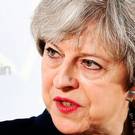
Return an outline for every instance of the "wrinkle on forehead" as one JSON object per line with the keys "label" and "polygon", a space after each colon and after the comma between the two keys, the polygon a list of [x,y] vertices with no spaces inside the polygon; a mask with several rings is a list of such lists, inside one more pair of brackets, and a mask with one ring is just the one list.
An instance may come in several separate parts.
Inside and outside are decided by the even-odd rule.
{"label": "wrinkle on forehead", "polygon": [[75,34],[69,34],[64,37],[63,40],[62,40],[59,42],[66,41],[67,40],[72,42],[72,44],[79,47],[79,48],[84,46],[82,45],[87,41],[85,40],[91,39],[91,41],[94,40],[92,41],[98,40],[96,41],[102,40],[98,37],[100,37],[97,31],[97,24],[92,23],[88,23],[90,24],[86,24],[88,25],[84,27],[83,30]]}
{"label": "wrinkle on forehead", "polygon": [[110,54],[111,53],[109,49],[107,47],[106,43],[102,41],[100,37],[97,28],[98,30],[97,26],[98,27],[96,23],[91,23],[87,24],[87,27],[83,27],[85,28],[79,33],[73,34],[69,34],[64,37],[64,39],[56,43],[56,45],[60,46],[64,44],[67,45],[69,45],[70,50],[72,45],[72,50],[84,53],[86,52],[91,54],[94,55],[100,56],[100,55],[106,58],[108,58],[112,60],[113,60],[113,56],[112,58]]}

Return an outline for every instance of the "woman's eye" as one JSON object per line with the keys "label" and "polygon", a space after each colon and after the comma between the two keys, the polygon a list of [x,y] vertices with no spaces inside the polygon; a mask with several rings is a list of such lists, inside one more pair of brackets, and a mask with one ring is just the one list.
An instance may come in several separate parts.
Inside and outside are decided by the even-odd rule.
{"label": "woman's eye", "polygon": [[83,59],[81,63],[81,64],[87,68],[87,69],[94,70],[99,70],[103,67],[102,66],[95,62],[96,61],[85,59]]}
{"label": "woman's eye", "polygon": [[52,58],[56,58],[60,57],[60,56],[59,52],[50,47],[49,47],[45,49],[47,53],[48,56]]}

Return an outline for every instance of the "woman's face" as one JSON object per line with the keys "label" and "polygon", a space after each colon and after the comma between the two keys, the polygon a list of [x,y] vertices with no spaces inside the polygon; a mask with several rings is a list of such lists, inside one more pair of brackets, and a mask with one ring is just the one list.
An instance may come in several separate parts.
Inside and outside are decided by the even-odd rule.
{"label": "woman's face", "polygon": [[127,103],[125,99],[126,95],[125,88],[127,74],[124,63],[119,63],[110,58],[107,54],[103,47],[103,43],[99,40],[96,37],[93,33],[94,29],[94,26],[90,25],[83,33],[79,38],[75,36],[73,37],[69,37],[57,44],[46,43],[45,49],[42,61],[42,72],[43,94],[43,98],[46,106],[52,117],[52,119],[56,127],[62,132],[66,134],[76,133],[80,133],[92,129],[93,126],[108,127],[110,124],[113,129],[113,125],[117,126],[123,119],[124,115],[126,115],[127,109]]}

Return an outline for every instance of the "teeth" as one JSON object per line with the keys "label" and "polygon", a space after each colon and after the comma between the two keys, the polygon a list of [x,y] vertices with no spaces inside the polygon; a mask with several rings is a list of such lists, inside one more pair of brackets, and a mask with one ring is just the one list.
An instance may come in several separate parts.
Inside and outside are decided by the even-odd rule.
{"label": "teeth", "polygon": [[62,104],[65,106],[72,106],[74,104],[67,102],[63,101]]}

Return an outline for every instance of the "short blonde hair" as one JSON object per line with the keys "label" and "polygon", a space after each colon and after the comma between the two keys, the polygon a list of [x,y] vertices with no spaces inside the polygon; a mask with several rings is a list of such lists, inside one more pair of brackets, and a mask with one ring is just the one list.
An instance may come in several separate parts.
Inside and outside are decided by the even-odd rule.
{"label": "short blonde hair", "polygon": [[130,84],[135,84],[135,1],[133,0],[43,0],[39,5],[35,11],[32,23],[32,32],[35,40],[37,44],[38,49],[41,55],[43,55],[44,47],[45,44],[44,41],[48,41],[53,42],[62,40],[66,35],[71,34],[75,34],[82,31],[87,22],[94,21],[97,23],[97,27],[99,34],[100,38],[104,41],[109,49],[109,52],[118,60],[122,60],[125,64],[129,73]]}

